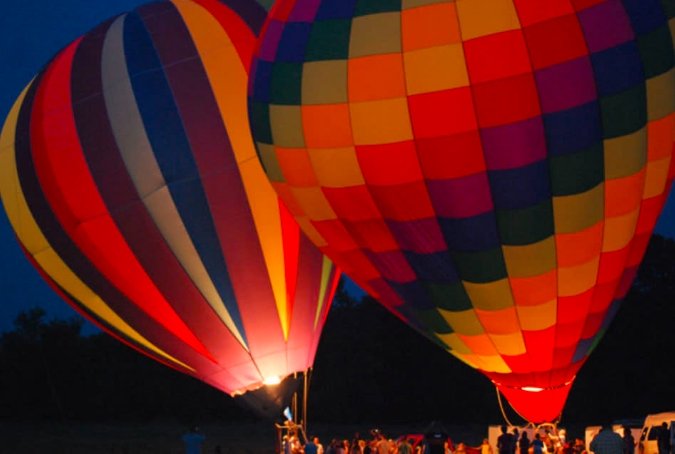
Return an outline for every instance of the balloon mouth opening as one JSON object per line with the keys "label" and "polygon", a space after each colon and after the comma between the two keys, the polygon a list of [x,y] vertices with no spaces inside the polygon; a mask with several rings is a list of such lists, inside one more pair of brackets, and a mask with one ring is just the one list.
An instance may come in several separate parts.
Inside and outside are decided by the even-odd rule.
{"label": "balloon mouth opening", "polygon": [[528,422],[534,423],[551,422],[559,419],[561,413],[575,377],[573,377],[568,380],[560,384],[545,386],[538,384],[526,383],[520,386],[509,385],[493,380],[493,382],[506,398],[515,412]]}
{"label": "balloon mouth opening", "polygon": [[269,377],[265,377],[262,383],[266,386],[275,386],[281,383],[283,379],[279,376],[267,376]]}
{"label": "balloon mouth opening", "polygon": [[561,384],[549,386],[544,387],[531,385],[520,386],[516,386],[508,385],[492,380],[493,384],[499,388],[503,390],[507,390],[522,391],[530,393],[540,393],[546,391],[554,391],[570,387],[574,381],[576,377],[576,375]]}
{"label": "balloon mouth opening", "polygon": [[528,392],[536,393],[544,391],[544,388],[536,387],[524,386],[526,387],[522,387],[521,390]]}
{"label": "balloon mouth opening", "polygon": [[243,388],[238,389],[230,392],[230,396],[235,397],[240,396],[252,391],[256,391],[262,389],[270,387],[274,387],[281,384],[288,377],[282,377],[278,375],[273,375],[262,378],[263,380],[259,382],[253,383]]}
{"label": "balloon mouth opening", "polygon": [[263,381],[251,385],[244,389],[234,391],[231,395],[235,400],[247,409],[266,419],[276,420],[280,418],[285,407],[289,405],[293,395],[299,387],[304,377],[303,373],[298,373],[297,376],[291,375],[285,377],[275,376],[264,377]]}

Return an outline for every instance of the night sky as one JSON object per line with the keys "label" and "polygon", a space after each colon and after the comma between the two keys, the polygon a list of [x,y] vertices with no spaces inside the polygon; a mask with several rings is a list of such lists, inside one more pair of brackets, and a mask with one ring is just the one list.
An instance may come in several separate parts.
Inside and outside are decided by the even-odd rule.
{"label": "night sky", "polygon": [[[145,2],[140,0],[63,0],[56,2],[41,0],[10,1],[3,5],[3,12],[0,16],[0,29],[2,33],[0,40],[0,117],[3,121],[15,99],[23,88],[48,60],[61,48],[102,21],[121,12],[127,11]],[[22,254],[14,237],[3,209],[0,213],[0,331],[11,329],[13,320],[20,311],[37,306],[45,308],[51,317],[65,318],[76,314],[43,281]],[[671,196],[655,231],[660,234],[675,238],[675,197]]]}
{"label": "night sky", "polygon": [[[0,116],[2,124],[16,98],[33,77],[59,49],[105,20],[147,2],[142,0],[63,0],[56,2],[44,0],[5,1],[0,19],[0,28],[3,32],[0,38]],[[0,331],[10,329],[17,314],[24,309],[37,306],[44,307],[51,316],[61,318],[72,316],[76,313],[47,286],[22,253],[15,239],[3,208],[0,212]]]}

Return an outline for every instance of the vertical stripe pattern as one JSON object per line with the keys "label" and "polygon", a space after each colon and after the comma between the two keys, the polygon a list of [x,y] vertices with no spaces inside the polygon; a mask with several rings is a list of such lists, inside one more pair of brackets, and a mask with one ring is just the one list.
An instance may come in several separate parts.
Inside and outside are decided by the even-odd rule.
{"label": "vertical stripe pattern", "polygon": [[255,40],[267,12],[253,1],[176,0],[150,4],[105,22],[61,51],[21,94],[5,122],[0,140],[0,192],[7,214],[26,255],[59,294],[85,316],[128,345],[173,368],[192,375],[232,395],[259,388],[268,377],[284,377],[312,366],[318,340],[340,274],[302,234],[292,217],[285,211],[256,158],[246,114],[246,83]]}

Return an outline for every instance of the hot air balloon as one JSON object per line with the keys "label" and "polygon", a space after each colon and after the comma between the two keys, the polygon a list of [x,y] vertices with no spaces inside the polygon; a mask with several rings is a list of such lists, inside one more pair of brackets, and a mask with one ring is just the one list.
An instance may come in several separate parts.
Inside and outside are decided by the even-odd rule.
{"label": "hot air balloon", "polygon": [[279,0],[273,7],[259,39],[249,83],[249,113],[258,155],[273,185],[309,237],[354,281],[398,316],[465,363],[485,373],[522,416],[532,422],[553,421],[559,416],[576,374],[602,336],[631,283],[672,182],[674,87],[672,30],[675,22],[672,3],[655,0],[398,0]]}
{"label": "hot air balloon", "polygon": [[262,413],[274,416],[290,386],[265,387],[312,365],[321,331],[337,282],[339,271],[304,236],[270,185],[256,157],[247,120],[246,85],[256,34],[267,12],[254,1],[176,0],[149,4],[104,23],[63,49],[26,88],[12,108],[3,128],[0,153],[0,192],[9,220],[26,255],[59,294],[86,317],[123,342],[167,366],[193,376],[233,396],[242,395]]}

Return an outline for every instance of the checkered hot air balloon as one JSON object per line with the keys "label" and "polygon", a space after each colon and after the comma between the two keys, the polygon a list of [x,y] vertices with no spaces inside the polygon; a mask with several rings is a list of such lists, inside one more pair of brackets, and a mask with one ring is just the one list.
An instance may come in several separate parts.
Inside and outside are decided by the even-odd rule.
{"label": "checkered hot air balloon", "polygon": [[[146,5],[106,22],[63,49],[25,89],[8,115],[0,141],[0,194],[14,231],[26,254],[55,290],[82,314],[125,343],[156,360],[233,395],[255,393],[267,381],[277,381],[311,366],[339,274],[331,263],[304,236],[271,187],[255,155],[246,112],[246,83],[257,32],[267,12],[254,1],[176,0]],[[264,392],[258,410],[269,411],[281,402],[275,392]]]}
{"label": "checkered hot air balloon", "polygon": [[675,99],[673,63],[674,3],[662,0],[278,0],[261,34],[249,86],[249,113],[258,154],[273,185],[309,237],[356,282],[398,316],[464,362],[486,374],[525,418],[533,422],[552,421],[560,414],[576,374],[605,331],[629,287],[671,185]]}

